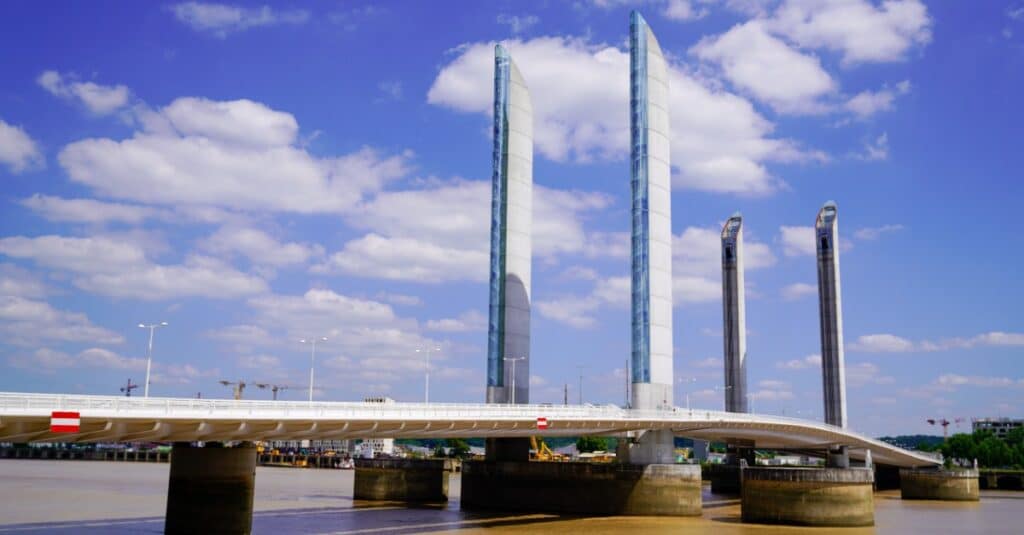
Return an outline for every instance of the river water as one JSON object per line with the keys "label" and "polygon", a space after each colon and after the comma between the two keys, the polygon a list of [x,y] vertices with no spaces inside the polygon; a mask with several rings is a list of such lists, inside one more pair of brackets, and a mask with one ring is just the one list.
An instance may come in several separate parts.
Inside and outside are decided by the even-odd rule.
{"label": "river water", "polygon": [[[741,524],[738,498],[712,495],[705,485],[703,516],[690,518],[660,517],[579,517],[545,514],[483,514],[462,512],[459,507],[459,477],[451,477],[449,502],[446,507],[409,509],[399,504],[354,501],[352,497],[352,471],[258,467],[256,478],[253,531],[257,534],[344,534],[476,532],[485,530],[489,533],[585,533],[589,535],[633,533],[661,533],[770,534],[793,533],[858,535],[872,533],[900,534],[975,533],[1024,534],[1024,492],[982,491],[981,503],[902,501],[897,490],[875,494],[875,528],[816,529]],[[0,533],[118,534],[162,532],[169,464],[86,461],[0,460]]]}

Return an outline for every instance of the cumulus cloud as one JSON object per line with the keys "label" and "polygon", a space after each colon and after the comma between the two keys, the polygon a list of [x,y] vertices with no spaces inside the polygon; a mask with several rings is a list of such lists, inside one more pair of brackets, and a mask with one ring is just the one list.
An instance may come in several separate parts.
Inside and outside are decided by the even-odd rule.
{"label": "cumulus cloud", "polygon": [[[721,268],[721,253],[720,230],[716,227],[687,227],[682,233],[673,236],[673,300],[675,304],[712,302],[721,298],[720,272]],[[589,295],[562,295],[536,302],[535,307],[540,315],[576,328],[589,328],[596,325],[595,313],[603,306],[628,306],[630,301],[631,279],[627,276],[598,277],[596,273],[585,272],[585,279],[594,280],[594,286]],[[750,270],[762,269],[774,265],[777,260],[767,245],[747,237],[744,243],[745,267]],[[628,258],[629,234],[625,234],[625,247],[611,248],[617,258]]]}
{"label": "cumulus cloud", "polygon": [[661,15],[668,19],[678,21],[690,21],[700,19],[708,15],[709,11],[705,8],[695,8],[691,0],[667,0]]}
{"label": "cumulus cloud", "polygon": [[880,112],[892,110],[894,102],[898,96],[906,94],[910,91],[910,82],[906,80],[899,83],[893,88],[885,87],[878,91],[864,90],[848,100],[844,105],[845,109],[852,113],[859,118],[864,119],[868,118]]}
{"label": "cumulus cloud", "polygon": [[48,292],[47,286],[38,275],[13,264],[7,263],[0,263],[0,296],[11,296],[33,298],[37,298],[45,296]]}
{"label": "cumulus cloud", "polygon": [[0,332],[5,342],[17,345],[32,345],[47,341],[72,342],[112,345],[124,343],[124,336],[110,330],[93,324],[85,314],[57,309],[46,302],[13,295],[0,295]]}
{"label": "cumulus cloud", "polygon": [[74,75],[61,75],[58,71],[49,70],[43,72],[37,79],[38,84],[52,94],[61,98],[79,103],[92,113],[96,115],[106,115],[124,108],[129,103],[130,91],[125,85],[105,86],[91,82],[69,81],[74,79]]}
{"label": "cumulus cloud", "polygon": [[285,24],[302,24],[309,20],[310,12],[303,10],[275,10],[269,6],[250,8],[222,4],[191,1],[170,6],[171,11],[178,20],[196,31],[209,33],[224,39],[228,34],[252,28]]}
{"label": "cumulus cloud", "polygon": [[914,341],[888,333],[863,335],[857,338],[855,342],[849,346],[850,350],[868,353],[899,353],[940,351],[958,349],[969,349],[982,346],[1024,346],[1024,333],[1017,333],[997,331],[993,331],[966,338],[961,337],[947,338],[934,341],[926,340]]}
{"label": "cumulus cloud", "polygon": [[17,174],[29,170],[45,167],[45,160],[36,143],[22,128],[0,120],[0,164],[5,164],[12,173]]}
{"label": "cumulus cloud", "polygon": [[315,157],[297,144],[298,125],[293,116],[250,100],[218,101],[188,97],[178,99],[161,110],[138,109],[137,116],[142,128],[131,137],[120,141],[104,138],[85,139],[69,144],[60,152],[58,159],[73,182],[83,184],[108,197],[161,205],[309,213],[339,212],[352,207],[368,193],[378,191],[388,182],[406,175],[409,153],[384,157],[369,147],[335,159]]}
{"label": "cumulus cloud", "polygon": [[818,58],[800,52],[767,32],[762,21],[754,20],[736,26],[723,34],[712,37],[706,37],[690,49],[690,53],[705,61],[713,62],[720,67],[724,75],[734,86],[764,102],[780,113],[803,114],[827,112],[829,108],[819,99],[836,90],[837,85],[823,68]]}
{"label": "cumulus cloud", "polygon": [[101,236],[85,237],[73,237],[47,235],[32,238],[17,236],[0,239],[0,254],[15,258],[30,259],[40,266],[74,273],[73,283],[81,289],[97,294],[115,297],[128,297],[146,300],[160,300],[183,297],[235,298],[264,292],[268,289],[263,279],[243,273],[216,259],[196,255],[188,256],[183,264],[163,265],[150,262],[141,246],[124,241]]}
{"label": "cumulus cloud", "polygon": [[879,4],[865,0],[786,0],[765,23],[769,30],[788,39],[805,49],[822,48],[840,53],[845,64],[900,61],[904,59],[911,48],[928,44],[931,40],[931,21],[926,8],[919,0],[888,0]]}
{"label": "cumulus cloud", "polygon": [[279,267],[306,263],[309,259],[323,255],[323,248],[315,244],[305,244],[293,242],[283,243],[265,232],[255,228],[225,226],[204,240],[201,245],[204,249],[217,254],[228,255],[240,254],[246,257],[255,264],[259,265]]}
{"label": "cumulus cloud", "polygon": [[779,237],[783,247],[783,253],[787,256],[816,256],[815,231],[813,226],[780,226],[780,233]]}
{"label": "cumulus cloud", "polygon": [[878,239],[881,235],[902,230],[905,228],[902,224],[887,224],[877,227],[867,227],[856,230],[854,235],[857,239],[869,241]]}
{"label": "cumulus cloud", "polygon": [[97,224],[112,222],[117,222],[131,224],[139,224],[149,218],[170,218],[169,212],[144,206],[121,203],[107,202],[84,198],[70,199],[38,194],[22,200],[21,204],[37,213],[48,221]]}
{"label": "cumulus cloud", "polygon": [[524,32],[538,23],[540,19],[534,15],[522,15],[522,16],[506,14],[503,13],[498,15],[496,20],[498,24],[508,25],[513,34],[519,34]]}
{"label": "cumulus cloud", "polygon": [[786,361],[777,362],[775,365],[776,368],[791,370],[799,370],[812,368],[816,368],[820,369],[821,365],[821,356],[818,354],[813,354],[800,359],[794,359]]}
{"label": "cumulus cloud", "polygon": [[861,152],[854,154],[855,158],[865,161],[877,161],[886,160],[889,155],[889,146],[887,133],[883,133],[875,139],[865,141]]}
{"label": "cumulus cloud", "polygon": [[800,300],[801,298],[817,294],[817,288],[815,285],[804,283],[793,283],[782,288],[780,292],[783,298],[788,301]]}
{"label": "cumulus cloud", "polygon": [[[559,37],[542,37],[526,41],[514,40],[505,43],[530,87],[534,110],[534,140],[537,151],[551,160],[585,162],[597,159],[622,159],[628,155],[628,83],[629,54],[622,49],[577,38]],[[749,101],[730,93],[711,88],[681,68],[670,65],[672,158],[678,169],[674,176],[675,185],[722,193],[768,194],[780,185],[764,165],[771,161],[801,161],[821,156],[801,150],[794,142],[770,137],[773,125],[757,113]],[[460,111],[489,115],[492,111],[493,43],[472,43],[456,48],[454,57],[439,73],[428,93],[428,102]]]}
{"label": "cumulus cloud", "polygon": [[455,318],[447,318],[436,320],[428,320],[426,324],[426,330],[446,332],[462,332],[483,331],[487,329],[487,316],[476,310],[471,310],[461,314]]}
{"label": "cumulus cloud", "polygon": [[[483,281],[488,279],[491,186],[487,181],[456,180],[435,181],[420,189],[383,192],[352,210],[345,219],[354,227],[371,232],[348,242],[314,269],[318,272],[336,272],[369,277],[432,283],[460,280]],[[582,222],[586,214],[604,209],[612,202],[607,194],[576,191],[561,191],[534,184],[533,251],[536,258],[551,259],[562,254],[605,254],[594,250]]]}

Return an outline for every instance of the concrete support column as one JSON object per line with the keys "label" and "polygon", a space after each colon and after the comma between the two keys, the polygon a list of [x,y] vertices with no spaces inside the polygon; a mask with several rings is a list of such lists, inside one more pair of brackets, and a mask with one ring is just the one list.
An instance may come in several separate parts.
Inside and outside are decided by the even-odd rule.
{"label": "concrete support column", "polygon": [[246,534],[251,533],[256,459],[256,449],[251,443],[235,448],[193,447],[186,443],[175,443],[172,450],[165,525],[165,534],[219,533],[224,534]]}
{"label": "concrete support column", "polygon": [[654,464],[675,464],[674,435],[671,430],[650,430],[641,433],[636,437],[632,437],[618,441],[617,456],[617,462],[625,464],[637,464],[641,465]]}
{"label": "concrete support column", "polygon": [[952,470],[936,469],[904,469],[899,471],[901,494],[902,499],[957,501],[976,501],[980,500],[979,489],[979,471],[975,469]]}
{"label": "concrete support column", "polygon": [[354,498],[365,500],[382,500],[427,503],[447,502],[448,494],[449,473],[445,471],[445,460],[381,459],[356,459],[354,479]]}
{"label": "concrete support column", "polygon": [[873,471],[868,468],[838,469],[756,467],[742,469],[741,509],[743,522],[756,523],[815,526],[874,526],[873,495]]}
{"label": "concrete support column", "polygon": [[485,441],[485,460],[490,461],[529,462],[530,438],[487,438]]}
{"label": "concrete support column", "polygon": [[508,462],[470,461],[463,464],[461,505],[464,510],[498,510],[524,512],[544,512],[601,515],[639,515],[700,516],[702,507],[700,469],[699,465],[663,464],[641,465],[616,463]]}
{"label": "concrete support column", "polygon": [[826,467],[831,468],[850,468],[850,463],[848,450],[848,446],[841,446],[834,448],[830,448],[827,453],[826,462]]}

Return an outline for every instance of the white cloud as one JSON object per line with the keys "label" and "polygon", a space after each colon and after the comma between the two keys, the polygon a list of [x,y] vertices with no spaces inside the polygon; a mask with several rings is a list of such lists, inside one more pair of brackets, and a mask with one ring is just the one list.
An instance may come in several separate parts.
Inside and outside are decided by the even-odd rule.
{"label": "white cloud", "polygon": [[239,367],[247,369],[252,369],[269,371],[281,367],[281,360],[275,356],[262,354],[260,355],[245,355],[239,356],[237,362]]}
{"label": "white cloud", "polygon": [[162,265],[151,263],[140,246],[121,240],[99,236],[81,238],[48,235],[32,238],[19,236],[0,239],[0,254],[17,258],[30,259],[42,266],[58,270],[75,272],[77,276],[72,280],[76,286],[90,292],[115,297],[129,297],[147,300],[156,300],[184,297],[232,298],[266,292],[267,286],[263,279],[240,272],[219,260],[195,255],[187,257],[182,265]]}
{"label": "white cloud", "polygon": [[966,338],[946,338],[935,341],[924,340],[916,342],[891,334],[873,334],[860,336],[854,343],[849,346],[851,350],[872,353],[930,352],[957,349],[969,349],[981,346],[1024,346],[1024,333],[1014,333],[998,331],[993,331]]}
{"label": "white cloud", "polygon": [[231,345],[236,352],[243,353],[251,352],[257,348],[263,348],[277,345],[284,341],[275,338],[264,328],[249,324],[238,324],[207,331],[206,335],[212,339],[222,343]]}
{"label": "white cloud", "polygon": [[498,14],[496,21],[499,24],[508,25],[513,34],[519,34],[526,31],[530,28],[538,23],[540,19],[534,15],[525,15],[521,16],[505,14]]}
{"label": "white cloud", "polygon": [[844,106],[844,108],[863,120],[879,112],[891,110],[894,102],[897,96],[907,94],[910,90],[910,82],[906,80],[897,84],[895,88],[885,87],[876,92],[867,90],[859,93],[847,101]]}
{"label": "white cloud", "polygon": [[[514,40],[505,43],[530,87],[534,110],[534,140],[537,151],[551,160],[584,162],[598,159],[622,159],[628,154],[628,83],[629,54],[617,47],[592,44],[580,38],[543,37],[526,41]],[[735,95],[711,88],[681,69],[670,66],[672,158],[678,169],[673,181],[679,186],[722,193],[767,194],[775,190],[780,182],[768,173],[764,163],[771,161],[797,161],[818,157],[801,151],[792,141],[769,138],[773,125],[757,113],[750,102]],[[493,43],[474,43],[457,47],[455,57],[439,73],[428,94],[429,103],[461,111],[490,115],[493,78]]]}
{"label": "white cloud", "polygon": [[943,386],[955,387],[960,386],[989,387],[1007,387],[1022,383],[1007,377],[973,376],[966,376],[954,374],[943,374],[936,380],[936,384]]}
{"label": "white cloud", "polygon": [[889,146],[887,133],[883,133],[874,140],[865,141],[862,152],[854,155],[857,159],[867,161],[877,161],[886,160],[889,155]]}
{"label": "white cloud", "polygon": [[65,147],[57,157],[72,180],[91,187],[106,196],[155,204],[204,208],[216,207],[240,210],[263,210],[308,213],[338,212],[352,207],[367,194],[378,190],[387,182],[405,175],[410,153],[384,158],[369,147],[338,158],[317,158],[296,144],[297,124],[291,115],[248,100],[219,102],[196,98],[181,98],[159,111],[139,110],[137,116],[143,128],[131,137],[120,141],[105,138],[80,140]]}
{"label": "white cloud", "polygon": [[12,295],[0,295],[0,332],[5,342],[17,345],[31,345],[42,341],[81,342],[110,345],[124,343],[124,336],[102,327],[94,325],[85,314],[57,309],[45,302]]}
{"label": "white cloud", "polygon": [[191,1],[177,4],[170,7],[176,18],[196,31],[211,33],[223,39],[230,33],[245,30],[250,28],[283,24],[303,24],[310,18],[310,12],[303,10],[292,10],[276,11],[268,6],[249,8],[220,4]]}
{"label": "white cloud", "polygon": [[786,0],[766,23],[769,30],[783,36],[804,48],[824,48],[841,53],[845,64],[902,61],[911,47],[928,44],[931,39],[931,22],[925,6],[918,0],[887,0],[878,5],[866,0]]}
{"label": "white cloud", "polygon": [[915,351],[915,344],[909,340],[892,334],[873,334],[860,336],[853,344],[850,344],[850,349],[854,351],[873,353],[884,352],[908,352]]}
{"label": "white cloud", "polygon": [[[454,179],[450,181],[432,181],[421,189],[383,192],[352,210],[346,218],[352,227],[370,230],[369,234],[351,241],[314,269],[318,272],[337,272],[368,277],[434,283],[459,280],[484,281],[488,278],[490,201],[491,190],[489,182]],[[560,254],[582,253],[598,255],[605,252],[592,250],[594,240],[603,239],[603,235],[588,236],[584,230],[582,218],[589,212],[601,210],[610,204],[610,197],[602,193],[557,190],[534,185],[533,252],[537,258],[550,259]]]}
{"label": "white cloud", "polygon": [[794,359],[775,363],[776,368],[792,370],[798,370],[814,368],[820,368],[821,364],[821,358],[819,354],[813,354],[800,359]]}
{"label": "white cloud", "polygon": [[38,84],[52,94],[61,98],[80,102],[92,113],[96,115],[106,115],[119,110],[129,104],[130,90],[125,85],[106,86],[90,82],[69,81],[64,78],[74,79],[73,75],[61,75],[58,71],[49,70],[43,72],[37,79]]}
{"label": "white cloud", "polygon": [[778,112],[795,114],[822,113],[829,110],[820,99],[836,90],[837,85],[822,67],[818,58],[801,53],[766,32],[762,21],[754,20],[734,27],[725,33],[714,37],[705,37],[689,51],[703,60],[716,63],[722,70],[726,78],[735,86],[768,104]]}
{"label": "white cloud", "polygon": [[156,217],[169,218],[169,213],[149,207],[129,204],[99,201],[92,199],[69,199],[38,194],[22,200],[20,204],[29,208],[49,221],[98,224],[109,222],[118,222],[132,224],[138,224],[147,219]]}
{"label": "white cloud", "polygon": [[306,263],[310,258],[323,256],[323,248],[315,244],[311,245],[292,242],[283,243],[266,233],[256,228],[227,226],[220,229],[201,243],[201,247],[214,253],[230,255],[236,253],[240,254],[251,260],[254,264],[279,267]]}
{"label": "white cloud", "polygon": [[395,305],[406,306],[422,306],[424,303],[420,297],[416,296],[400,294],[388,292],[380,292],[376,294],[376,298],[388,303]]}
{"label": "white cloud", "polygon": [[847,364],[845,372],[847,384],[853,387],[858,387],[870,384],[891,384],[895,381],[893,377],[889,376],[880,375],[881,371],[877,365],[867,362],[855,364]]}
{"label": "white cloud", "polygon": [[401,100],[403,97],[403,92],[402,83],[398,81],[385,81],[378,83],[378,88],[385,97],[390,100]]}
{"label": "white cloud", "polygon": [[533,305],[536,310],[542,317],[565,324],[578,329],[585,329],[593,327],[596,323],[596,319],[592,315],[601,306],[601,300],[592,296],[585,297],[563,296],[558,298],[535,301]]}
{"label": "white cloud", "polygon": [[133,358],[125,357],[106,349],[100,348],[91,348],[83,351],[78,354],[78,360],[83,364],[87,366],[101,368],[127,370],[140,370],[145,369],[146,364],[146,360],[142,358]]}
{"label": "white cloud", "polygon": [[780,226],[780,240],[783,246],[783,251],[785,255],[790,257],[799,256],[816,256],[815,231],[813,226]]}
{"label": "white cloud", "polygon": [[804,297],[818,294],[817,293],[817,288],[815,285],[804,283],[793,283],[782,288],[780,292],[783,298],[788,301],[798,300]]}
{"label": "white cloud", "polygon": [[904,230],[905,227],[901,224],[887,224],[877,227],[868,227],[859,229],[855,231],[854,235],[857,239],[870,241],[878,239],[882,234]]}
{"label": "white cloud", "polygon": [[691,0],[667,0],[661,15],[668,19],[679,21],[690,21],[700,19],[707,16],[708,12],[707,8],[695,9]]}
{"label": "white cloud", "polygon": [[11,296],[31,298],[36,298],[45,296],[48,292],[47,287],[38,275],[13,264],[7,263],[0,263],[0,296]]}
{"label": "white cloud", "polygon": [[460,315],[456,318],[446,318],[438,320],[428,320],[426,324],[426,330],[446,332],[461,332],[484,331],[487,329],[487,316],[476,310],[470,310]]}
{"label": "white cloud", "polygon": [[[719,275],[721,270],[721,235],[718,227],[686,227],[681,234],[673,236],[673,274],[709,276]],[[743,247],[745,269],[754,270],[769,267],[776,263],[776,259],[767,245],[745,236]]]}
{"label": "white cloud", "polygon": [[5,164],[12,173],[17,174],[27,170],[39,169],[45,167],[45,161],[35,141],[21,128],[0,120],[0,164]]}

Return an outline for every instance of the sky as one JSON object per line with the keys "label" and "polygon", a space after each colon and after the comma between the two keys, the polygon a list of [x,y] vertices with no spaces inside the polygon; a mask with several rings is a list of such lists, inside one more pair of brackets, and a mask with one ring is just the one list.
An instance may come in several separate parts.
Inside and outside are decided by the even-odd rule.
{"label": "sky", "polygon": [[119,387],[144,380],[149,331],[137,324],[169,323],[155,331],[151,396],[230,397],[220,380],[247,381],[246,399],[270,399],[255,383],[285,385],[281,399],[306,399],[312,348],[298,340],[327,337],[316,346],[316,399],[346,401],[381,395],[401,401],[423,401],[428,348],[431,402],[484,401],[494,43],[505,43],[531,89],[535,129],[531,373],[531,402],[579,401],[594,403],[624,403],[629,347],[628,21],[631,8],[643,13],[670,63],[676,405],[718,409],[724,404],[719,231],[732,212],[744,214],[749,392],[754,412],[820,419],[823,415],[813,225],[817,210],[829,199],[838,203],[849,428],[872,435],[940,432],[926,418],[966,419],[949,430],[968,431],[970,417],[1024,416],[1024,328],[1018,308],[1024,293],[1020,169],[1024,168],[1024,3],[897,0],[569,0],[537,2],[323,2],[295,4],[117,1],[84,3],[4,2],[0,12],[0,391],[120,395]]}

